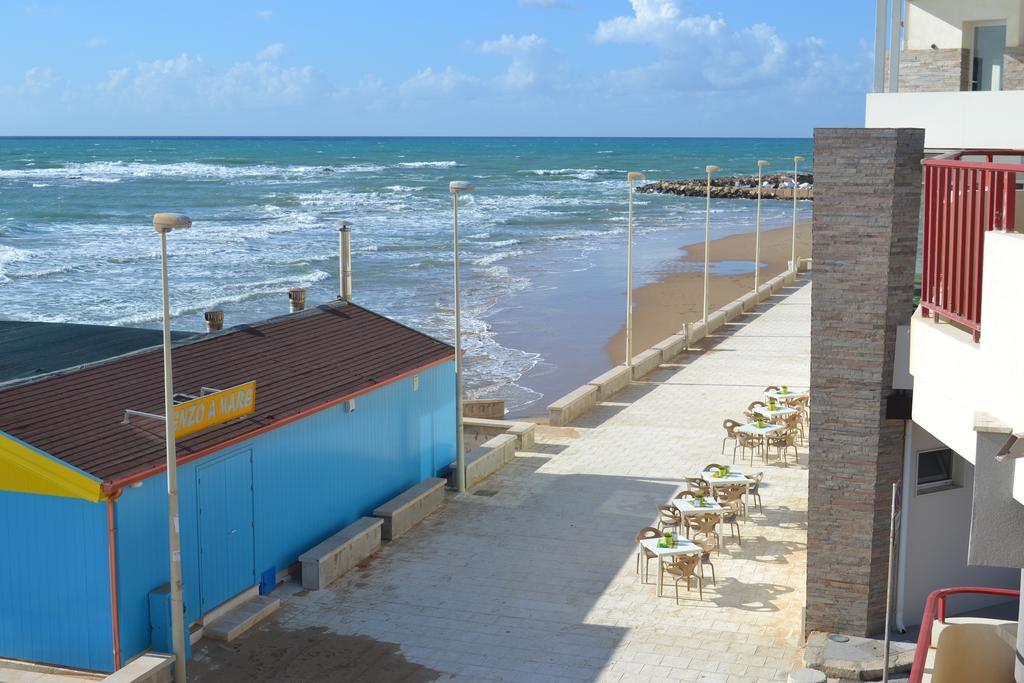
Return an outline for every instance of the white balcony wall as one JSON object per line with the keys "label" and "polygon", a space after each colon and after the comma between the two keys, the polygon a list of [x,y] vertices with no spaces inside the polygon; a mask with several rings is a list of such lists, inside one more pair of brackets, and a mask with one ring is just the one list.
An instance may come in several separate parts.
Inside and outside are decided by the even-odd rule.
{"label": "white balcony wall", "polygon": [[[1022,36],[1022,4],[1021,0],[911,0],[907,3],[905,22],[905,40],[907,49],[929,49],[934,43],[939,49],[954,48],[970,48],[973,36],[970,29],[975,22],[1005,21],[1007,26],[1007,43],[1011,46],[1020,45]],[[966,23],[968,30],[963,30]]]}
{"label": "white balcony wall", "polygon": [[911,323],[910,371],[914,378],[913,420],[973,464],[978,457],[993,457],[994,453],[977,453],[977,435],[974,431],[975,413],[985,412],[1018,431],[1024,431],[1024,312],[1021,306],[1020,264],[1024,262],[1024,234],[992,232],[985,235],[981,337],[980,343],[973,342],[971,335],[950,324],[923,318],[918,310]]}
{"label": "white balcony wall", "polygon": [[981,92],[935,92],[873,93],[867,95],[865,128],[890,128],[909,127],[925,129],[925,148],[934,150],[983,148],[996,149],[1024,149],[1024,90]]}

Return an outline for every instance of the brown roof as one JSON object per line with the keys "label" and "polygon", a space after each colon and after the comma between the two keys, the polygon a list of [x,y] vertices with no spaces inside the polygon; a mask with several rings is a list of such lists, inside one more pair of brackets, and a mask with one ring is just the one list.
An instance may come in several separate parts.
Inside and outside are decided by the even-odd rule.
{"label": "brown roof", "polygon": [[[454,357],[453,347],[359,306],[339,301],[254,325],[237,327],[173,346],[174,391],[198,394],[200,387],[228,388],[251,380],[257,381],[255,414],[177,440],[179,460],[246,437],[428,366]],[[163,415],[162,348],[155,347],[69,371],[64,371],[0,390],[0,430],[109,483],[163,467],[165,457],[162,421],[133,417],[129,425],[122,425],[125,408]]]}

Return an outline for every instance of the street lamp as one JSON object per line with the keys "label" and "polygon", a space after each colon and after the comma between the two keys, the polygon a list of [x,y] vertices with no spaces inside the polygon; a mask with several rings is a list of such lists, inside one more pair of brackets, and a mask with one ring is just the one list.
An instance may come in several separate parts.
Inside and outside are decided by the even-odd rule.
{"label": "street lamp", "polygon": [[646,180],[645,175],[640,172],[632,171],[627,173],[628,188],[627,255],[627,290],[626,313],[626,340],[625,363],[627,367],[632,367],[632,332],[633,328],[632,319],[632,291],[633,287],[632,264],[632,257],[633,235],[632,231],[634,182]]}
{"label": "street lamp", "polygon": [[704,257],[703,298],[703,309],[702,322],[707,323],[709,306],[709,258],[710,236],[710,218],[711,196],[711,174],[721,169],[717,166],[713,165],[706,166],[707,180],[706,211],[706,227]]}
{"label": "street lamp", "polygon": [[756,298],[759,286],[760,252],[760,245],[759,241],[760,237],[761,208],[762,196],[762,170],[767,166],[769,162],[765,160],[757,160],[758,172],[758,182],[755,227],[755,258],[754,281],[754,292]]}
{"label": "street lamp", "polygon": [[798,164],[806,158],[798,155],[793,157],[794,161],[793,190],[792,221],[791,258],[791,268],[794,272],[798,271],[798,267],[796,259],[796,241],[797,219],[797,199],[798,177]]}
{"label": "street lamp", "polygon": [[475,190],[475,186],[469,182],[461,181],[451,181],[448,188],[453,197],[454,223],[453,243],[454,277],[455,350],[456,368],[456,483],[458,492],[466,492],[463,427],[463,391],[462,368],[461,333],[461,298],[458,217],[459,197],[460,193],[470,193]]}
{"label": "street lamp", "polygon": [[176,470],[175,417],[173,399],[173,383],[172,370],[168,273],[167,234],[173,230],[191,228],[192,222],[188,216],[175,213],[156,213],[153,218],[153,225],[161,241],[163,325],[164,399],[168,508],[169,549],[170,559],[170,584],[172,647],[175,658],[174,669],[174,683],[186,683],[186,654],[184,638],[182,583],[177,474]]}

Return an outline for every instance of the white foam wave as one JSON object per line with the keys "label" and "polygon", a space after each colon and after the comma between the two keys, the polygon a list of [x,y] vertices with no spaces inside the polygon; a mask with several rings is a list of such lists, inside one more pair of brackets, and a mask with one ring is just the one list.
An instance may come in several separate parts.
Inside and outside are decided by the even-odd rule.
{"label": "white foam wave", "polygon": [[397,164],[398,167],[405,168],[448,168],[457,167],[459,164],[455,161],[420,161],[418,162],[401,162]]}

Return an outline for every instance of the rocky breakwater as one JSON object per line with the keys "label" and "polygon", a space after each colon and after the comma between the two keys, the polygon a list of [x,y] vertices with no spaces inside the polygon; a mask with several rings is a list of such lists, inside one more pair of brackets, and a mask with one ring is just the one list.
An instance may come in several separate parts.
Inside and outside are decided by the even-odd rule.
{"label": "rocky breakwater", "polygon": [[[711,178],[711,198],[755,199],[757,195],[757,176],[727,176]],[[666,180],[653,182],[637,187],[636,192],[649,193],[671,194],[684,196],[703,197],[707,195],[707,178],[696,178],[683,180]],[[772,174],[762,176],[762,197],[766,199],[792,199],[794,190],[793,178],[791,174]],[[797,199],[813,199],[813,173],[799,173],[795,189]]]}

